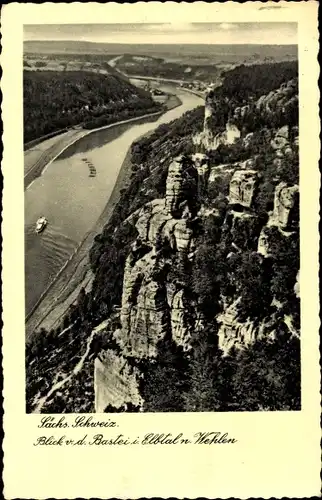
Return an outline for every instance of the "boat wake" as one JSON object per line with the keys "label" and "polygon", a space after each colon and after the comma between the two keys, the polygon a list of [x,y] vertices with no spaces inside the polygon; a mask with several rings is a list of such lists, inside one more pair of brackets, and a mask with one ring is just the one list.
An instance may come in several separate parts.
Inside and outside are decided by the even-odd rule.
{"label": "boat wake", "polygon": [[64,235],[59,227],[51,225],[50,221],[46,227],[40,234],[36,234],[34,225],[29,225],[25,230],[25,289],[26,315],[28,315],[40,298],[43,293],[50,285],[66,262],[71,257],[78,247],[78,243]]}

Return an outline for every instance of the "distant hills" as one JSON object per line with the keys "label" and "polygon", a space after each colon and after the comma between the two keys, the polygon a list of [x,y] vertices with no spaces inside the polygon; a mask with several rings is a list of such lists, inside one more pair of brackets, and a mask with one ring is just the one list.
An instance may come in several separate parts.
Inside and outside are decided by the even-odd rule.
{"label": "distant hills", "polygon": [[111,44],[99,43],[88,42],[80,41],[25,41],[23,45],[24,47],[24,53],[41,53],[45,54],[56,53],[82,53],[95,54],[105,52],[114,54],[114,51],[110,52]]}
{"label": "distant hills", "polygon": [[94,54],[102,54],[111,55],[124,54],[158,56],[169,60],[190,58],[205,61],[211,61],[211,64],[244,62],[244,60],[272,60],[276,61],[297,59],[298,55],[297,45],[219,45],[197,44],[127,44],[105,43],[98,43],[83,41],[51,41],[24,41],[24,53],[27,54]]}

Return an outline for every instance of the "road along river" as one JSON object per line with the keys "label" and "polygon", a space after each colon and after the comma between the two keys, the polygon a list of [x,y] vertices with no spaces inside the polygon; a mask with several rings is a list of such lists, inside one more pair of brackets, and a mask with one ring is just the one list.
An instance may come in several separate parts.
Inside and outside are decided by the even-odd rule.
{"label": "road along river", "polygon": [[[177,94],[181,101],[181,105],[167,112],[153,122],[145,119],[144,123],[126,124],[96,131],[80,139],[69,147],[53,162],[46,167],[40,176],[29,185],[25,192],[25,296],[26,316],[30,316],[39,304],[46,291],[55,280],[56,276],[76,252],[79,246],[98,220],[110,198],[124,160],[131,144],[140,137],[162,124],[167,123],[179,117],[185,112],[203,104],[203,100],[199,97],[170,86],[163,86],[164,90]],[[42,234],[35,234],[35,222],[43,214],[48,220],[48,225]]]}

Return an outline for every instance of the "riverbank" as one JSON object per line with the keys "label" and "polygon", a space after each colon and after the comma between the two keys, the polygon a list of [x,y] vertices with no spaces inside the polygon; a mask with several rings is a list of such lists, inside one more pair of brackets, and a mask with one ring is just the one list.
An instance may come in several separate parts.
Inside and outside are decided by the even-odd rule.
{"label": "riverbank", "polygon": [[[96,235],[100,233],[108,222],[119,199],[120,194],[120,190],[126,187],[130,181],[132,171],[131,154],[131,146],[128,150],[121,167],[112,192],[99,218],[92,229],[88,232],[76,250],[45,291],[27,316],[26,321],[26,337],[28,338],[32,333],[42,327],[48,330],[57,326],[70,306],[76,301],[81,288],[89,289],[93,278],[89,262],[89,252]],[[166,112],[183,104],[177,95],[173,95],[169,97]],[[154,130],[142,135],[137,140],[154,132]]]}
{"label": "riverbank", "polygon": [[[45,141],[54,137],[62,134],[68,131],[68,130],[67,126],[65,128],[51,132],[52,133],[47,134],[32,140],[24,144],[24,151],[27,151],[33,148],[39,144]],[[75,128],[77,127],[72,127]]]}
{"label": "riverbank", "polygon": [[68,131],[69,135],[65,135],[56,142],[38,158],[35,163],[24,176],[24,189],[26,190],[31,183],[41,175],[45,167],[47,167],[71,146],[84,137],[101,130],[112,129],[119,126],[138,122],[140,120],[146,120],[150,118],[156,119],[169,110],[167,109],[152,113],[143,115],[104,126],[89,130],[81,129],[80,130]]}
{"label": "riverbank", "polygon": [[42,174],[43,170],[63,153],[68,148],[84,137],[101,130],[112,129],[119,126],[138,122],[140,120],[146,120],[150,118],[157,119],[163,114],[181,105],[183,103],[176,94],[168,94],[168,98],[164,103],[165,109],[156,112],[138,116],[93,129],[89,130],[83,128],[79,129],[72,128],[61,135],[49,138],[24,152],[24,190]]}

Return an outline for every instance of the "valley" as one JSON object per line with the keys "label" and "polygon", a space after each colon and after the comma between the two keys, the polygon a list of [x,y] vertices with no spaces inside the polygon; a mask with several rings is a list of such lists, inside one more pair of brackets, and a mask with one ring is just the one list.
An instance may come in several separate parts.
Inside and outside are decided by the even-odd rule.
{"label": "valley", "polygon": [[[167,54],[138,53],[120,57],[114,47],[111,56],[113,70],[141,78],[141,84],[130,78],[150,99],[158,93],[153,90],[168,87],[165,92],[179,96],[182,105],[169,111],[156,123],[134,127],[101,149],[99,164],[95,151],[95,139],[78,141],[48,172],[68,171],[72,184],[80,186],[76,164],[78,156],[86,157],[94,167],[98,179],[103,173],[110,186],[99,183],[101,203],[86,229],[91,234],[82,253],[84,267],[68,292],[64,288],[74,272],[53,293],[48,304],[57,301],[66,304],[57,314],[43,306],[36,321],[30,323],[26,354],[27,386],[27,411],[50,413],[81,412],[131,412],[300,410],[300,391],[299,205],[298,63],[290,57],[278,62],[267,60],[270,51],[260,51],[260,63],[254,56],[252,64],[239,64],[226,56],[224,72],[215,63],[200,75],[200,97],[186,90],[196,91],[196,72],[179,72],[159,61],[162,71],[153,69],[153,57],[161,58]],[[115,145],[115,176],[105,173],[105,158],[111,162],[111,151]],[[178,86],[154,81],[179,76]],[[65,226],[73,240],[79,223]],[[99,131],[101,144],[106,144],[105,134]],[[117,174],[123,161],[127,169]],[[88,166],[83,162],[84,173],[88,177]],[[112,203],[103,210],[109,196]],[[183,55],[179,67],[184,68]],[[93,191],[96,200],[99,191]]]}

